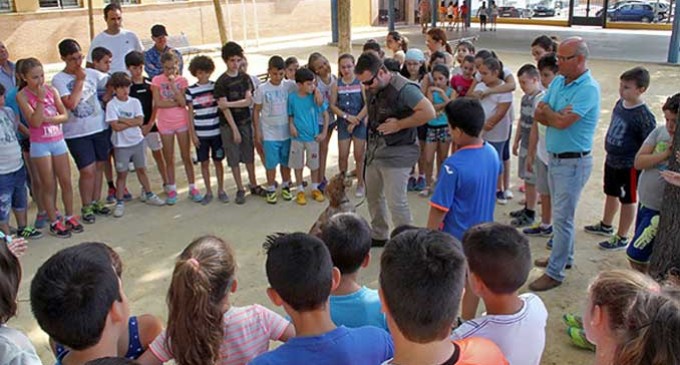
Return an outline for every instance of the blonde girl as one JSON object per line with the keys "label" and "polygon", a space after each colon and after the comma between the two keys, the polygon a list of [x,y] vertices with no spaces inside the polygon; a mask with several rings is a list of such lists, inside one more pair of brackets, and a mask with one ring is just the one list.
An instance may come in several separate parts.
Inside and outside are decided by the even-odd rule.
{"label": "blonde girl", "polygon": [[[331,73],[330,63],[326,57],[317,52],[313,52],[309,57],[307,66],[316,76],[316,82],[317,89],[323,97],[323,101],[330,106],[330,99],[331,89],[338,78]],[[329,143],[336,125],[334,116],[329,114],[328,132],[325,139],[319,143],[319,172],[320,182],[319,189],[323,191],[328,181],[326,177],[326,172],[328,149]],[[319,126],[323,125],[323,114],[319,115]]]}

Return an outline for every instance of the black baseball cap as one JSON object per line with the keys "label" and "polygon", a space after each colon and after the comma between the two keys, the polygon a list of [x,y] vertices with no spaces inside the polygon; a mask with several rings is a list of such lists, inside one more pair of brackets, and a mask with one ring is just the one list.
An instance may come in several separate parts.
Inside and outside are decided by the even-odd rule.
{"label": "black baseball cap", "polygon": [[166,30],[165,26],[160,24],[157,24],[153,26],[152,25],[151,32],[152,37],[168,36],[167,30]]}

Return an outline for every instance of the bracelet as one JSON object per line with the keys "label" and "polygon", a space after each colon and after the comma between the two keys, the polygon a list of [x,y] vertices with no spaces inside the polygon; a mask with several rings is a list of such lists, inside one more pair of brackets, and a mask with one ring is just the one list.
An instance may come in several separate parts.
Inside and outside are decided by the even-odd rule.
{"label": "bracelet", "polygon": [[343,113],[342,116],[343,119],[347,120],[348,117],[346,113]]}

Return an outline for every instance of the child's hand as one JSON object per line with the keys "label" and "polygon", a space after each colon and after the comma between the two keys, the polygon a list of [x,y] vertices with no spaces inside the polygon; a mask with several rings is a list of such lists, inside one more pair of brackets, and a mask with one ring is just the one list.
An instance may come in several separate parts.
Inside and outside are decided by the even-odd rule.
{"label": "child's hand", "polygon": [[290,131],[291,137],[296,138],[299,136],[296,127],[292,124],[290,124]]}
{"label": "child's hand", "polygon": [[81,81],[82,81],[86,79],[86,73],[84,68],[80,67],[78,67],[78,68],[75,72],[75,74],[76,80]]}
{"label": "child's hand", "polygon": [[233,132],[233,140],[235,144],[240,144],[242,141],[242,137],[239,131],[237,130],[231,132]]}
{"label": "child's hand", "polygon": [[39,101],[43,102],[46,96],[46,86],[44,85],[42,85],[38,87],[37,97]]}
{"label": "child's hand", "polygon": [[23,238],[14,238],[10,244],[8,246],[9,249],[17,258],[22,256],[26,251],[27,249],[26,240]]}
{"label": "child's hand", "polygon": [[197,135],[193,134],[192,136],[192,140],[195,147],[198,148],[199,148],[200,144],[200,141]]}
{"label": "child's hand", "polygon": [[347,128],[347,129],[350,134],[354,132],[353,131],[357,125],[358,124],[349,124]]}
{"label": "child's hand", "polygon": [[226,109],[228,108],[227,99],[224,97],[222,97],[218,99],[218,105],[219,109]]}
{"label": "child's hand", "polygon": [[322,132],[316,136],[315,140],[320,143],[325,140],[326,136],[326,133],[324,132]]}
{"label": "child's hand", "polygon": [[360,120],[355,116],[349,115],[346,120],[350,123],[351,126],[355,126],[359,124],[360,122]]}
{"label": "child's hand", "polygon": [[680,186],[680,173],[668,170],[665,170],[660,172],[661,175],[667,183],[677,186]]}
{"label": "child's hand", "polygon": [[150,131],[152,124],[150,123],[146,125],[142,125],[141,128],[140,126],[143,136],[149,135],[148,134]]}
{"label": "child's hand", "polygon": [[531,153],[529,153],[526,158],[525,165],[526,163],[526,171],[530,173],[533,173],[534,171],[534,166],[535,156]]}
{"label": "child's hand", "polygon": [[518,156],[519,148],[519,141],[515,140],[513,144],[512,150],[512,154],[515,156]]}
{"label": "child's hand", "polygon": [[486,122],[483,128],[484,131],[490,131],[496,126],[493,123],[489,122]]}

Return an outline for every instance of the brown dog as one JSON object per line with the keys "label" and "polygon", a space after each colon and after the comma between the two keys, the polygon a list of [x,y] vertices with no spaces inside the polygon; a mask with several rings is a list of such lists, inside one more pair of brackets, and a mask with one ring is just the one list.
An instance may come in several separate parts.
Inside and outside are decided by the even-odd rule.
{"label": "brown dog", "polygon": [[325,189],[325,194],[328,199],[329,205],[320,215],[317,220],[311,228],[309,232],[310,234],[319,237],[325,225],[332,216],[339,213],[351,212],[355,212],[355,206],[349,199],[346,193],[346,189],[351,186],[351,182],[347,183],[345,174],[340,173],[331,178]]}

